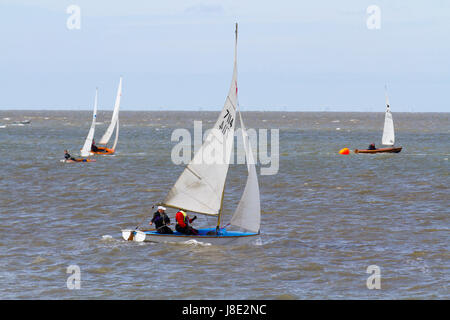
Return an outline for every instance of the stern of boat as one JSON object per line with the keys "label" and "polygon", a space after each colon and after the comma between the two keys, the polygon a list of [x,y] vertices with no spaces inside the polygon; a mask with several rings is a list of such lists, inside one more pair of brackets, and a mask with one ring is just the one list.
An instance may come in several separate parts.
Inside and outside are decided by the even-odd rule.
{"label": "stern of boat", "polygon": [[122,233],[122,238],[127,241],[143,242],[145,240],[146,236],[147,235],[143,232],[138,230],[125,229],[121,231]]}
{"label": "stern of boat", "polygon": [[98,150],[100,151],[92,151],[90,152],[98,155],[111,155],[115,153],[115,150],[113,149],[108,148],[104,147],[98,147]]}

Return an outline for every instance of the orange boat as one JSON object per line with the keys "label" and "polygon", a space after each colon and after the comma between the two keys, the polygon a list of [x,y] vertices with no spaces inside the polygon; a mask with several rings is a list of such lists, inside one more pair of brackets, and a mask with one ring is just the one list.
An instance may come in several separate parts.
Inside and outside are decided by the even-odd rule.
{"label": "orange boat", "polygon": [[[95,146],[94,137],[96,124],[97,112],[98,89],[96,89],[94,104],[94,110],[93,112],[91,126],[82,149],[81,150],[81,157],[88,157],[93,154],[104,155],[110,155],[115,153],[115,149],[118,141],[119,131],[119,111],[120,101],[122,86],[122,77],[120,77],[119,85],[118,89],[113,113],[112,117],[111,122],[105,133],[102,137],[100,143],[100,144],[104,146],[99,147]],[[116,135],[112,148],[107,148],[106,146],[109,141],[115,129]],[[83,161],[81,158],[79,162],[91,162],[96,160]]]}
{"label": "orange boat", "polygon": [[383,148],[371,150],[367,149],[356,149],[355,148],[354,153],[399,153],[402,149],[402,147],[393,147],[389,148]]}
{"label": "orange boat", "polygon": [[[110,155],[115,153],[116,146],[118,141],[119,133],[119,110],[122,91],[122,76],[120,79],[118,89],[113,112],[111,122],[106,131],[99,142],[100,145],[104,145],[102,147],[98,146],[92,151],[92,147],[90,151],[92,154],[105,155]],[[116,133],[115,138],[112,148],[108,148],[106,147],[115,129]]]}
{"label": "orange boat", "polygon": [[115,150],[111,148],[101,147],[97,147],[97,151],[92,151],[91,149],[91,153],[96,154],[105,155],[109,155],[114,154]]}

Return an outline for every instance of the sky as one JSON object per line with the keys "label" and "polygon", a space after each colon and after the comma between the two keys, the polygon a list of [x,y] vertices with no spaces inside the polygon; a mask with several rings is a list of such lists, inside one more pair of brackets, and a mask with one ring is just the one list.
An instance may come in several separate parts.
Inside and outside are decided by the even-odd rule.
{"label": "sky", "polygon": [[[359,0],[326,1],[268,0],[126,0],[0,0],[0,109],[55,109],[92,110],[96,86],[99,88],[99,109],[112,110],[119,79],[123,75],[121,110],[220,110],[224,103],[232,75],[234,46],[234,24],[239,22],[238,63],[239,106],[244,111],[341,111],[384,112],[386,84],[392,112],[450,112],[450,2],[443,0],[420,1],[388,0],[369,1]],[[74,20],[73,12],[67,11],[73,4],[80,10],[79,19]],[[79,21],[79,29],[71,27],[74,21]],[[374,4],[380,11],[367,10]]]}

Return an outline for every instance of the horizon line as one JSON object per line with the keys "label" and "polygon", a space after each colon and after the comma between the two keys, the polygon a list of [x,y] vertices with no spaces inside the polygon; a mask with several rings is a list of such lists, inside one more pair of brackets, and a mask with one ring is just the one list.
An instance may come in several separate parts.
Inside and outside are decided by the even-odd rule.
{"label": "horizon line", "polygon": [[[357,110],[353,109],[341,109],[334,107],[323,107],[315,109],[306,107],[241,107],[239,111],[246,112],[351,112],[368,113],[366,112],[375,113],[383,113],[385,112],[384,108],[366,107],[362,107]],[[137,107],[124,108],[122,107],[120,111],[134,111],[132,112],[141,111],[158,111],[177,112],[184,111],[197,112],[212,111],[210,112],[220,111],[222,107],[193,107],[189,108],[175,107],[155,107],[151,108]],[[92,107],[63,107],[59,106],[51,107],[20,107],[16,108],[4,106],[0,106],[0,111],[77,111],[92,111]],[[394,113],[449,113],[450,111],[416,111],[414,107],[406,111],[400,110],[392,112]],[[98,111],[112,111],[112,108],[103,108],[99,106]]]}
{"label": "horizon line", "polygon": [[[303,110],[299,109],[295,110],[286,110],[290,107],[273,107],[274,110],[262,109],[239,110],[242,112],[298,112],[337,113],[344,113],[348,112],[359,113],[383,113],[386,111],[362,110],[315,110],[307,109]],[[221,110],[218,108],[216,109],[199,107],[197,108],[184,109],[172,108],[163,109],[161,108],[145,109],[141,108],[120,110],[122,112],[217,112]],[[35,109],[26,108],[10,109],[6,108],[4,109],[0,105],[0,112],[23,111],[69,111],[92,112],[91,108],[81,108],[77,109],[56,107],[54,108],[50,107],[39,109],[35,108]],[[449,113],[450,111],[417,111],[412,110],[408,111],[396,111],[393,113]],[[112,112],[112,109],[103,109],[99,108],[98,111],[103,111]]]}

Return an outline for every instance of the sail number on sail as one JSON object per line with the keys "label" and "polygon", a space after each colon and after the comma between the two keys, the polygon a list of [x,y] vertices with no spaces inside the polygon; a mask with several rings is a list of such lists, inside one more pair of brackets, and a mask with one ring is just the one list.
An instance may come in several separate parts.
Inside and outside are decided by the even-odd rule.
{"label": "sail number on sail", "polygon": [[219,124],[219,129],[221,130],[223,135],[224,135],[233,127],[233,123],[234,119],[228,109],[226,109],[226,113],[224,117],[222,118],[224,119],[220,125]]}

